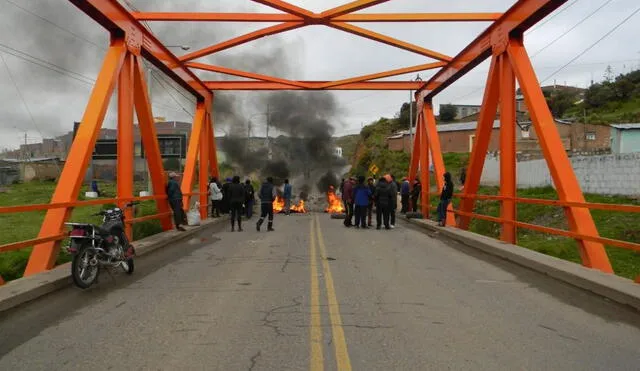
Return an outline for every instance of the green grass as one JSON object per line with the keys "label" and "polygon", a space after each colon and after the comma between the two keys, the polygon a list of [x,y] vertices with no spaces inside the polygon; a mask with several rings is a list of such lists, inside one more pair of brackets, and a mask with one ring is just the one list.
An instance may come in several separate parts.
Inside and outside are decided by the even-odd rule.
{"label": "green grass", "polygon": [[[592,215],[600,236],[608,238],[622,240],[635,243],[640,243],[640,213],[630,213],[601,210],[591,210]],[[519,228],[517,236],[517,245],[549,255],[577,263],[581,262],[577,244],[574,239],[551,235]],[[561,229],[568,229],[567,222],[562,208],[553,206],[525,204],[517,204],[517,219],[522,222]],[[609,246],[605,247],[616,274],[628,278],[633,279],[640,274],[640,253],[630,250]],[[470,230],[483,235],[498,238],[500,234],[500,224],[482,220],[473,219],[470,225]],[[587,202],[600,203],[640,205],[639,200],[626,197],[585,194]],[[553,187],[518,189],[518,196],[524,198],[557,199],[557,195]],[[475,213],[492,216],[499,216],[501,204],[497,201],[491,201],[479,200],[476,205]],[[499,190],[494,187],[481,187],[479,194],[497,195]],[[437,206],[438,198],[434,195],[431,200],[432,207]],[[455,199],[454,206],[459,206],[459,200]]]}
{"label": "green grass", "polygon": [[[36,238],[38,234],[46,212],[41,211],[10,214],[0,214],[0,245]],[[55,188],[55,182],[32,182],[13,185],[4,192],[0,193],[0,206],[7,206],[48,203]],[[26,248],[18,251],[0,253],[0,274],[6,282],[21,277],[32,248]],[[113,207],[113,205],[96,205],[77,208],[73,210],[70,221],[100,224],[101,218],[93,215],[102,209]],[[135,239],[140,239],[162,231],[160,224],[157,219],[134,224],[133,231]],[[156,210],[155,201],[146,201],[136,206],[136,217],[155,214]],[[116,195],[114,184],[99,183],[100,189],[110,198]],[[71,259],[62,248],[57,260],[57,264],[61,264]],[[135,193],[146,188],[144,184],[136,184]],[[84,201],[84,192],[90,189],[85,186],[81,191],[80,199]]]}

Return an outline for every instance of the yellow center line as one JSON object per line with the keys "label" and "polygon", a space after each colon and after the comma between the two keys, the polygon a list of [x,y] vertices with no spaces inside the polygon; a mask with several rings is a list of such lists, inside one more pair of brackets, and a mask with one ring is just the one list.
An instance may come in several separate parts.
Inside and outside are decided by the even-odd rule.
{"label": "yellow center line", "polygon": [[331,272],[327,259],[326,249],[319,221],[317,216],[315,216],[316,227],[322,262],[326,287],[329,311],[337,366],[338,370],[350,371],[352,370],[342,323],[339,306]]}
{"label": "yellow center line", "polygon": [[310,362],[310,371],[320,371],[324,370],[323,345],[323,332],[321,324],[320,295],[317,264],[317,257],[315,232],[313,226],[314,220],[310,220],[310,264],[311,286],[311,297],[310,310],[311,316],[310,339],[310,349],[311,353]]}

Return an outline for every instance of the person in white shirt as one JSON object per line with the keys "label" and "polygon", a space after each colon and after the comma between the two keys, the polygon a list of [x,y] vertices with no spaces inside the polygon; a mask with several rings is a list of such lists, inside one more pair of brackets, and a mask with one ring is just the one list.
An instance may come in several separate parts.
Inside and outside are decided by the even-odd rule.
{"label": "person in white shirt", "polygon": [[223,196],[221,189],[219,185],[216,177],[213,177],[209,184],[209,192],[212,205],[211,210],[211,216],[215,218],[220,216],[220,201],[222,200]]}

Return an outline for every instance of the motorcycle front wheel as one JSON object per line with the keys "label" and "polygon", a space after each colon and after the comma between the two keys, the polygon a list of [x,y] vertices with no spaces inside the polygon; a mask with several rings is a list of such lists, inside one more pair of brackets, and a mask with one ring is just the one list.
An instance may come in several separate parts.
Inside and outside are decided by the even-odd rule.
{"label": "motorcycle front wheel", "polygon": [[[72,262],[72,278],[75,285],[82,289],[86,289],[93,285],[97,280],[99,272],[99,267],[94,250],[85,248],[74,255]],[[92,266],[92,259],[94,264]]]}

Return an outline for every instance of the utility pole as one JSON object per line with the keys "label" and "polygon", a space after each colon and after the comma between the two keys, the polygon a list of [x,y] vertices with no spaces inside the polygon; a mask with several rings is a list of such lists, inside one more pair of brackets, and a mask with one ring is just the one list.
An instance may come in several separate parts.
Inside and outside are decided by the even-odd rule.
{"label": "utility pole", "polygon": [[266,146],[268,153],[268,159],[271,160],[272,158],[272,154],[269,141],[269,135],[270,117],[270,106],[268,103],[267,107],[267,111],[266,130],[266,137],[265,142],[266,140]]}

